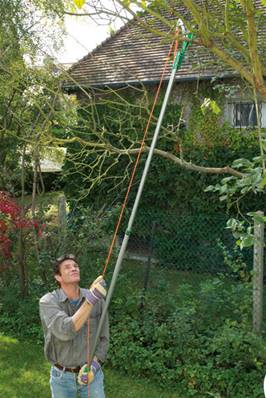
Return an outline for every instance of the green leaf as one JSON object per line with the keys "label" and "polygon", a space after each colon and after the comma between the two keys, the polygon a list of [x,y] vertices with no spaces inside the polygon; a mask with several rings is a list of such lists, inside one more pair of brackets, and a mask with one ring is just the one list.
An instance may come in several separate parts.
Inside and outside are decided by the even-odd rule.
{"label": "green leaf", "polygon": [[206,110],[208,107],[209,109],[210,103],[210,98],[205,98],[201,106],[201,110],[204,114]]}
{"label": "green leaf", "polygon": [[145,0],[141,0],[141,7],[144,9],[148,8],[147,7],[147,5]]}
{"label": "green leaf", "polygon": [[228,187],[225,183],[225,185],[222,185],[220,189],[220,193],[223,194],[227,192],[228,192]]}
{"label": "green leaf", "polygon": [[245,247],[249,247],[253,245],[254,243],[254,237],[252,235],[249,235],[245,236],[245,237],[241,239],[240,247],[241,249]]}
{"label": "green leaf", "polygon": [[262,180],[260,184],[260,187],[263,188],[266,186],[266,175],[265,175]]}
{"label": "green leaf", "polygon": [[122,3],[124,6],[125,8],[126,6],[126,8],[130,6],[130,0],[123,0]]}
{"label": "green leaf", "polygon": [[217,101],[212,100],[210,104],[212,110],[214,114],[218,114],[222,111],[221,110],[217,103],[215,102]]}
{"label": "green leaf", "polygon": [[209,185],[211,186],[206,187],[204,190],[204,192],[216,191],[216,190],[215,186]]}
{"label": "green leaf", "polygon": [[235,177],[231,176],[232,177],[227,177],[223,178],[221,182],[224,184],[232,180],[233,179],[235,179]]}
{"label": "green leaf", "polygon": [[75,4],[78,8],[82,8],[85,3],[85,0],[73,0]]}
{"label": "green leaf", "polygon": [[221,110],[216,102],[217,101],[212,100],[209,98],[205,98],[201,106],[201,110],[204,114],[206,111],[207,110],[211,110],[213,113],[218,114],[222,111]]}
{"label": "green leaf", "polygon": [[254,218],[253,219],[257,221],[257,222],[264,223],[266,219],[266,216],[260,215],[255,212],[250,212],[246,214],[250,216]]}
{"label": "green leaf", "polygon": [[227,195],[224,195],[220,196],[219,200],[222,201],[227,200]]}
{"label": "green leaf", "polygon": [[237,159],[233,162],[232,167],[235,168],[244,167],[242,166],[247,167],[252,167],[252,164],[248,159],[242,158],[238,159]]}
{"label": "green leaf", "polygon": [[235,230],[240,225],[238,220],[234,219],[235,218],[231,218],[227,221],[226,225],[228,226],[226,228]]}

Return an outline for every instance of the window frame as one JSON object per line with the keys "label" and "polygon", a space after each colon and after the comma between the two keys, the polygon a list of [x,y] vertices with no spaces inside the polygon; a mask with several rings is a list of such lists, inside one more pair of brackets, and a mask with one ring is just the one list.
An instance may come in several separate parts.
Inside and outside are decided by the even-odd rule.
{"label": "window frame", "polygon": [[[256,119],[256,124],[254,125],[248,124],[250,125],[244,125],[246,124],[240,125],[236,125],[236,120],[237,122],[236,115],[236,106],[239,105],[243,104],[244,105],[249,104],[253,105],[254,109],[255,113],[256,112],[255,105],[254,101],[247,99],[246,100],[240,99],[232,99],[227,103],[228,109],[228,114],[229,118],[228,118],[232,127],[240,130],[243,129],[255,129],[258,127],[257,116]],[[259,109],[260,119],[262,127],[265,127],[263,122],[266,117],[266,115],[264,116],[262,112],[266,110],[265,106],[263,106],[264,103],[260,101],[259,104]]]}

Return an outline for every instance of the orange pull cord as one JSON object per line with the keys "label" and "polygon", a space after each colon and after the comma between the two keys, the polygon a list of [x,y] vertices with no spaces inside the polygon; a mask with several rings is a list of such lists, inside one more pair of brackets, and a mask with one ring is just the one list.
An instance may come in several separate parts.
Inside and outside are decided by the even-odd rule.
{"label": "orange pull cord", "polygon": [[155,106],[157,102],[161,88],[166,69],[172,53],[174,48],[176,54],[178,47],[178,41],[174,40],[171,45],[163,70],[158,88],[155,97],[151,111],[148,120],[144,133],[143,140],[142,138],[141,146],[136,159],[130,179],[127,191],[122,205],[121,210],[116,226],[113,236],[111,244],[109,248],[108,254],[102,274],[104,276],[106,272],[112,253],[118,232],[122,219],[126,206],[129,194],[132,187],[138,164],[145,145],[145,141],[147,136],[149,127],[151,122],[154,111]]}
{"label": "orange pull cord", "polygon": [[178,48],[178,42],[179,41],[175,40],[174,51],[174,59],[175,59],[177,54]]}

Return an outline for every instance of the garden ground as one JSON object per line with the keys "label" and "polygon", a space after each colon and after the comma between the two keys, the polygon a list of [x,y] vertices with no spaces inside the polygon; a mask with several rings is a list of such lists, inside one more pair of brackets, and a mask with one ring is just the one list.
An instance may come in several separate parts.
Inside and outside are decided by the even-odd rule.
{"label": "garden ground", "polygon": [[[0,394],[1,398],[50,398],[49,383],[49,363],[44,359],[43,354],[42,347],[36,345],[32,342],[22,341],[9,337],[1,335],[0,338]],[[105,374],[106,398],[113,398],[179,398],[178,394],[174,392],[168,392],[158,388],[153,384],[146,380],[137,380],[129,376],[123,375],[106,367]]]}

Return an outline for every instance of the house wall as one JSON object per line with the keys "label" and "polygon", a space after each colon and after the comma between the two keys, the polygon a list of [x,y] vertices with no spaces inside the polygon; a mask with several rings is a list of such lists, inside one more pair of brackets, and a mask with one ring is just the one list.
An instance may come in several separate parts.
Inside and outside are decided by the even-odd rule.
{"label": "house wall", "polygon": [[[254,102],[253,92],[247,84],[240,79],[236,78],[230,78],[232,79],[202,80],[184,81],[176,82],[173,87],[170,99],[171,104],[175,103],[183,106],[183,112],[182,117],[186,122],[188,128],[192,108],[197,99],[199,103],[203,102],[205,98],[215,99],[222,111],[219,117],[222,125],[226,121],[233,126],[233,111],[232,104],[240,102]],[[130,97],[137,101],[143,101],[144,92],[149,97],[151,102],[155,96],[159,84],[148,84],[150,85],[120,87],[109,89],[95,89],[84,91],[77,93],[78,100],[83,104],[93,102],[96,100],[105,99],[110,96],[122,96],[130,101]],[[261,102],[261,119],[262,127],[266,128],[266,103]],[[164,83],[161,89],[161,96],[161,102],[168,83]]]}

